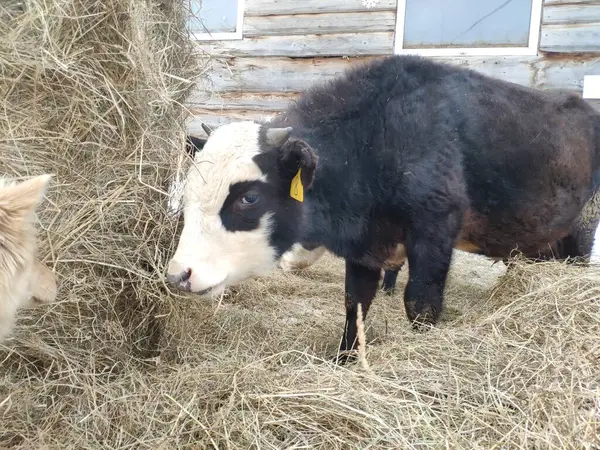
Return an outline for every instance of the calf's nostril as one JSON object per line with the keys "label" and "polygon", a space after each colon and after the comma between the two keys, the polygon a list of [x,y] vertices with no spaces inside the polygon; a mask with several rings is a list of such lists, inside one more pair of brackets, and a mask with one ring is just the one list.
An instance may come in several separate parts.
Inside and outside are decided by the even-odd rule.
{"label": "calf's nostril", "polygon": [[176,285],[180,283],[188,281],[190,278],[192,273],[191,269],[187,269],[175,274],[168,274],[167,277],[167,281],[172,284]]}
{"label": "calf's nostril", "polygon": [[184,282],[189,280],[191,276],[192,272],[192,270],[190,269],[186,269],[181,275],[181,281]]}

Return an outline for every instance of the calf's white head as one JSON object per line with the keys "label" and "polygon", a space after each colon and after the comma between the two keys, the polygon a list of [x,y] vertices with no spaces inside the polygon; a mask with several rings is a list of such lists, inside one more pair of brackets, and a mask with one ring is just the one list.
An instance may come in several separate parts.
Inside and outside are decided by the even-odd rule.
{"label": "calf's white head", "polygon": [[226,124],[213,131],[204,126],[208,140],[188,139],[188,144],[196,145],[195,159],[184,180],[183,197],[183,212],[184,224],[176,251],[169,264],[167,276],[168,281],[179,289],[203,295],[218,295],[226,288],[254,276],[264,275],[275,267],[279,259],[298,239],[303,221],[303,201],[291,188],[293,182],[296,189],[300,179],[304,194],[311,189],[318,160],[313,150],[302,140],[291,138],[292,128],[274,128],[249,121]]}

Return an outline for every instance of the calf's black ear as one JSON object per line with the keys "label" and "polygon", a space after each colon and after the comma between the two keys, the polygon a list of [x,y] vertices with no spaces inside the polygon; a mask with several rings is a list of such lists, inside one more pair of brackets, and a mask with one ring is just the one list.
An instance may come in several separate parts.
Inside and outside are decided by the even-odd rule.
{"label": "calf's black ear", "polygon": [[290,126],[285,128],[271,128],[265,129],[262,139],[268,148],[274,148],[277,153],[281,174],[285,180],[289,180],[291,186],[290,191],[290,195],[300,201],[303,201],[303,192],[310,189],[314,180],[317,163],[317,156],[313,149],[305,141],[290,137],[293,130]]}
{"label": "calf's black ear", "polygon": [[301,179],[303,190],[309,190],[313,184],[318,158],[313,149],[305,142],[299,139],[291,138],[286,141],[281,147],[279,151],[279,159],[283,174],[291,180],[295,180],[294,182],[298,183],[298,173],[300,173],[299,179]]}
{"label": "calf's black ear", "polygon": [[193,158],[197,152],[201,151],[208,139],[199,138],[194,136],[188,135],[186,141],[186,152]]}

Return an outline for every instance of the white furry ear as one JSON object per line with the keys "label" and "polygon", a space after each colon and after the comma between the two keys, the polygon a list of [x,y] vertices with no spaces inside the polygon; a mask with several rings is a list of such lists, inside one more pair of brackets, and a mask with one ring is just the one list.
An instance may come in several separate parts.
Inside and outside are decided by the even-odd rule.
{"label": "white furry ear", "polygon": [[46,174],[45,175],[37,176],[22,182],[0,188],[0,210],[7,212],[26,214],[36,209],[41,202],[44,196],[52,175]]}

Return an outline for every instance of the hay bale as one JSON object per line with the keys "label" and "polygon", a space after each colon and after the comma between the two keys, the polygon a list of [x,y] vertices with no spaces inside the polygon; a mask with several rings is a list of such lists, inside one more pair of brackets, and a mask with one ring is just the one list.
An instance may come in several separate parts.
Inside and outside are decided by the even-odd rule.
{"label": "hay bale", "polygon": [[600,275],[597,269],[553,262],[533,265],[518,263],[509,274],[486,259],[457,253],[448,282],[446,310],[438,327],[425,334],[415,334],[407,324],[400,295],[408,273],[400,272],[396,297],[378,296],[366,320],[364,366],[334,367],[326,358],[335,353],[343,324],[343,262],[328,255],[301,274],[276,273],[245,283],[214,303],[174,296],[161,281],[178,224],[167,217],[164,190],[183,148],[186,114],[181,105],[196,73],[202,73],[183,29],[183,13],[177,2],[148,3],[135,0],[32,0],[0,3],[0,93],[3,115],[0,125],[0,170],[11,177],[50,172],[57,174],[41,218],[40,254],[63,278],[58,305],[21,313],[15,336],[0,348],[0,447],[35,448],[355,448],[594,448],[600,433]]}
{"label": "hay bale", "polygon": [[[183,151],[187,113],[181,105],[202,70],[189,37],[183,32],[186,16],[180,1],[151,2],[132,0],[7,1],[0,3],[0,100],[2,108],[0,123],[0,174],[13,178],[49,172],[55,174],[44,205],[40,210],[40,257],[57,271],[62,283],[59,305],[39,311],[26,311],[20,314],[14,336],[0,351],[1,373],[0,400],[13,390],[11,385],[30,376],[62,377],[69,370],[118,373],[135,357],[142,358],[156,353],[160,344],[162,322],[172,300],[160,277],[172,247],[172,239],[177,223],[165,216],[166,186]],[[5,429],[0,426],[0,445],[12,442]]]}

